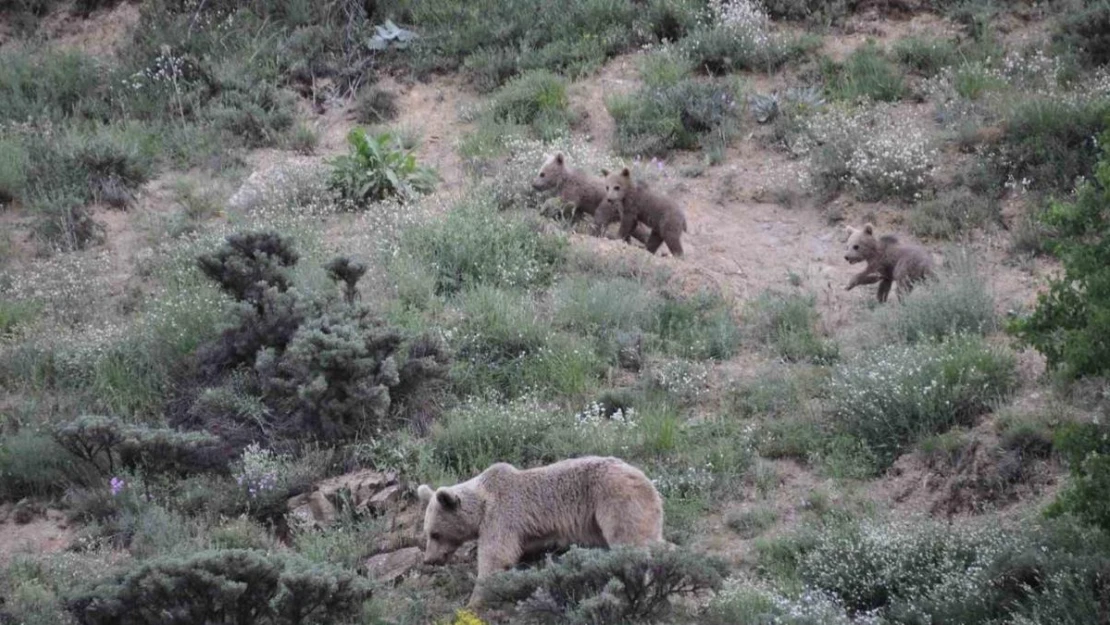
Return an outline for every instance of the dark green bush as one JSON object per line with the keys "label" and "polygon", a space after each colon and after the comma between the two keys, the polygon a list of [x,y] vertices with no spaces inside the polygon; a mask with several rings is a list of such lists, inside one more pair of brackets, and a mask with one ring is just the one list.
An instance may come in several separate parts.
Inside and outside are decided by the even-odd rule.
{"label": "dark green bush", "polygon": [[1110,62],[1110,3],[1105,0],[1093,0],[1078,8],[1070,8],[1062,13],[1053,38],[1062,51],[1076,55],[1087,66],[1101,66]]}
{"label": "dark green bush", "polygon": [[743,71],[754,71],[773,72],[789,62],[807,53],[810,46],[808,41],[800,40],[792,44],[767,34],[763,40],[745,32],[723,26],[694,30],[679,42],[679,47],[690,59],[694,68],[709,75],[718,75]]}
{"label": "dark green bush", "polygon": [[395,355],[402,342],[402,335],[373,317],[368,310],[360,308],[344,313],[329,313],[304,321],[281,354],[269,348],[259,352],[255,365],[267,401],[279,407],[290,432],[308,432],[323,438],[337,438],[374,430],[388,414],[391,404],[389,389],[401,383]]}
{"label": "dark green bush", "polygon": [[[1110,227],[1110,149],[1105,149],[1094,178],[1080,188],[1074,201],[1054,202],[1042,219],[1057,230],[1058,237],[1051,248],[1064,264],[1064,277],[1052,280],[1048,291],[1039,295],[1036,309],[1030,316],[1015,321],[1011,328],[1019,337],[1045,355],[1050,366],[1057,368],[1070,377],[1100,374],[1110,370],[1110,348],[1105,339],[1110,330]],[[1102,135],[1101,142],[1110,139],[1110,131]]]}
{"label": "dark green bush", "polygon": [[272,554],[249,550],[204,551],[184,558],[160,558],[135,565],[112,580],[78,594],[67,602],[68,609],[80,625],[155,625],[209,623],[223,623],[238,625],[299,625],[360,622],[364,604],[370,597],[369,583],[353,573],[332,567],[311,564],[295,556]]}
{"label": "dark green bush", "polygon": [[1048,511],[1053,515],[1064,513],[1072,514],[1085,523],[1105,530],[1110,530],[1110,449],[1110,430],[1106,426],[1094,423],[1078,423],[1064,425],[1056,433],[1054,446],[1067,463],[1071,479],[1064,491],[1059,495]]}
{"label": "dark green bush", "polygon": [[719,589],[727,573],[727,566],[719,559],[703,554],[665,547],[641,549],[623,547],[606,551],[576,548],[540,568],[504,573],[490,579],[485,588],[494,601],[517,603],[517,613],[529,622],[582,624],[599,623],[649,623],[665,617],[672,608],[672,599]]}
{"label": "dark green bush", "polygon": [[89,465],[102,476],[115,476],[118,469],[126,468],[141,471],[144,475],[175,474],[180,475],[224,468],[227,461],[217,437],[206,432],[184,432],[168,429],[125,424],[118,419],[100,416],[86,415],[59,426],[54,430],[53,437],[58,445]]}
{"label": "dark green bush", "polygon": [[893,53],[895,58],[904,65],[927,77],[935,76],[944,68],[954,65],[960,58],[956,45],[952,41],[911,36],[900,40],[894,45]]}
{"label": "dark green bush", "polygon": [[25,429],[15,434],[0,438],[0,500],[13,501],[28,497],[60,495],[69,484],[80,480],[82,475],[69,453],[48,435],[36,433]]}

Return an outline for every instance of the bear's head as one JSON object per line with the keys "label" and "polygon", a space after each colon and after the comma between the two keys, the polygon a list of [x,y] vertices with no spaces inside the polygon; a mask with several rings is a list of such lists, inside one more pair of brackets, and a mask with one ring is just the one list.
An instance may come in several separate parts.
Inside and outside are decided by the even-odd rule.
{"label": "bear's head", "polygon": [[550,189],[560,184],[566,174],[565,156],[560,152],[548,158],[532,181],[532,187],[536,190],[541,191]]}
{"label": "bear's head", "polygon": [[630,171],[627,167],[618,172],[610,172],[604,169],[601,170],[604,181],[606,193],[605,201],[618,206],[622,205],[623,200],[626,194],[633,184]]}
{"label": "bear's head", "polygon": [[861,229],[857,229],[850,226],[846,227],[848,234],[845,251],[845,259],[851,264],[862,262],[874,257],[877,252],[878,246],[878,242],[873,233],[874,228],[872,224],[868,223]]}
{"label": "bear's head", "polygon": [[423,529],[426,541],[424,553],[424,564],[443,564],[465,542],[476,539],[481,521],[483,504],[479,496],[468,489],[457,487],[442,487],[434,491],[428,485],[421,485],[417,490],[420,501],[426,505]]}

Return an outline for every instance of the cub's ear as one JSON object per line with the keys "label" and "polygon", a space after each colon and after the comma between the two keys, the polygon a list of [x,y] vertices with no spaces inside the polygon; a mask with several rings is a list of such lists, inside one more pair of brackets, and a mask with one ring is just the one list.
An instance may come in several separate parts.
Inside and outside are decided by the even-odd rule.
{"label": "cub's ear", "polygon": [[418,487],[417,492],[418,497],[421,502],[426,505],[431,499],[434,494],[434,492],[427,484],[423,484]]}
{"label": "cub's ear", "polygon": [[864,227],[864,233],[868,235],[873,235],[873,225],[869,223],[867,223]]}
{"label": "cub's ear", "polygon": [[626,178],[630,177],[630,172],[629,168],[625,167],[621,172],[621,176]]}
{"label": "cub's ear", "polygon": [[560,165],[564,165],[564,154],[560,152],[555,155],[555,162]]}
{"label": "cub's ear", "polygon": [[441,506],[448,510],[453,510],[457,509],[460,503],[459,496],[444,488],[442,488],[435,492],[437,499]]}
{"label": "cub's ear", "polygon": [[607,169],[603,168],[601,170],[601,175],[604,177],[608,177],[610,173]]}

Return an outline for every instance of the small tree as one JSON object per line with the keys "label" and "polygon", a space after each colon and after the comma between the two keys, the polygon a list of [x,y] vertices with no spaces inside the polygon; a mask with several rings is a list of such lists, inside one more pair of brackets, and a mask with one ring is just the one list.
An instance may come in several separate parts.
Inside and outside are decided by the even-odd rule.
{"label": "small tree", "polygon": [[330,279],[337,283],[343,283],[344,300],[349,304],[353,304],[360,296],[357,287],[357,283],[367,271],[367,266],[363,263],[341,256],[334,259],[324,266]]}
{"label": "small tree", "polygon": [[224,244],[217,252],[199,257],[197,263],[204,274],[219,284],[222,289],[238,301],[249,302],[259,307],[265,292],[272,287],[283,293],[290,288],[291,282],[288,269],[297,263],[299,256],[289,240],[274,232],[249,232],[230,235]]}
{"label": "small tree", "polygon": [[391,405],[390,388],[399,384],[400,376],[394,356],[402,341],[401,335],[373,317],[368,310],[360,308],[338,313],[328,313],[304,323],[282,354],[268,348],[259,354],[255,367],[268,399],[279,403],[297,418],[298,426],[325,438],[333,438],[351,434],[386,417]]}
{"label": "small tree", "polygon": [[1068,377],[1102,374],[1110,370],[1110,144],[1110,131],[1102,134],[1103,155],[1096,169],[1095,178],[1079,187],[1075,202],[1054,202],[1043,219],[1058,231],[1059,239],[1051,244],[1053,252],[1061,259],[1065,271],[1063,277],[1051,281],[1047,292],[1039,295],[1036,310],[1028,317],[1014,322],[1010,327],[1021,339],[1045,355],[1050,366],[1057,367]]}

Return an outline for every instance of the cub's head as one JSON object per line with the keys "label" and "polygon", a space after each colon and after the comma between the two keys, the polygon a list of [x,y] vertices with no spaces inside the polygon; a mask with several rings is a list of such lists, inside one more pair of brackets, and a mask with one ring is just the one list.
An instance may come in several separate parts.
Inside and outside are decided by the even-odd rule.
{"label": "cub's head", "polygon": [[848,234],[845,251],[845,259],[851,264],[865,261],[873,257],[877,253],[878,243],[873,233],[874,228],[872,224],[868,223],[861,229],[857,229],[847,225],[846,229]]}
{"label": "cub's head", "polygon": [[606,192],[606,197],[605,201],[617,205],[621,204],[626,194],[633,183],[629,168],[624,168],[619,172],[610,172],[604,169],[601,172],[604,179],[604,183]]}
{"label": "cub's head", "polygon": [[482,514],[482,502],[469,490],[456,487],[442,487],[434,491],[428,485],[421,485],[417,492],[422,503],[426,505],[423,530],[426,542],[424,553],[424,564],[443,564],[463,543],[477,538]]}
{"label": "cub's head", "polygon": [[563,153],[559,152],[548,158],[532,181],[532,187],[536,190],[542,191],[552,188],[560,183],[564,178],[566,171],[565,157]]}

